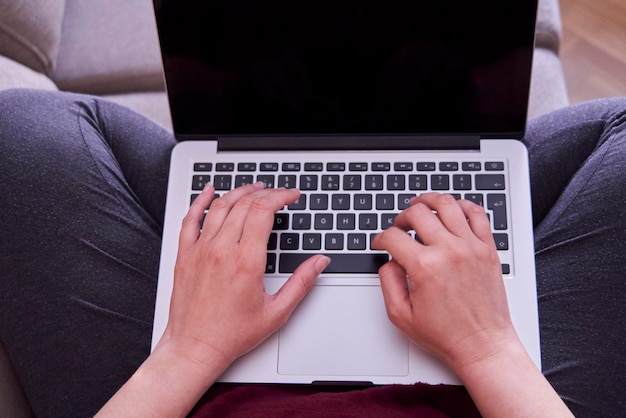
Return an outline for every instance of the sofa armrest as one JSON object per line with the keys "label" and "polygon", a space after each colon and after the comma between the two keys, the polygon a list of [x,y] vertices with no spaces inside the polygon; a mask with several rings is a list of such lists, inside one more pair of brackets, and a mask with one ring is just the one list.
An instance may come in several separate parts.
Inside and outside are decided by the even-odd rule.
{"label": "sofa armrest", "polygon": [[151,0],[108,0],[104,1],[82,0],[66,0],[65,13],[60,47],[56,67],[52,79],[61,90],[101,95],[148,91],[165,91],[162,65],[154,13]]}
{"label": "sofa armrest", "polygon": [[0,54],[12,59],[42,74],[50,75],[54,68],[59,47],[63,17],[65,5],[65,0],[48,0],[43,4],[37,0],[0,0]]}

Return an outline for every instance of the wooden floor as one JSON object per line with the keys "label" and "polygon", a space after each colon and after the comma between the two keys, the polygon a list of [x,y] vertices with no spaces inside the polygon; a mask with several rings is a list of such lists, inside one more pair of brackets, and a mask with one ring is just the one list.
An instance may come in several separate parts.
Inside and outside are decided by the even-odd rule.
{"label": "wooden floor", "polygon": [[626,0],[560,0],[561,12],[563,24],[563,37],[560,51],[571,103],[602,97],[626,96]]}

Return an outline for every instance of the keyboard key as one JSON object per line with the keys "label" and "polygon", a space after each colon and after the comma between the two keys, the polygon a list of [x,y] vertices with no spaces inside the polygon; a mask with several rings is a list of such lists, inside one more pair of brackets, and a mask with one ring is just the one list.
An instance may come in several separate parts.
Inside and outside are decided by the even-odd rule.
{"label": "keyboard key", "polygon": [[506,198],[504,194],[487,194],[487,208],[493,211],[493,228],[496,230],[506,230],[508,226],[506,208]]}
{"label": "keyboard key", "polygon": [[381,175],[366,175],[365,178],[365,190],[383,190],[383,176]]}
{"label": "keyboard key", "polygon": [[274,215],[274,219],[273,230],[287,230],[289,227],[289,215],[284,213],[279,213]]}
{"label": "keyboard key", "polygon": [[192,179],[192,190],[198,191],[199,190],[203,190],[206,184],[210,182],[211,176],[209,175],[194,175]]}
{"label": "keyboard key", "polygon": [[433,162],[421,162],[417,163],[417,170],[420,171],[435,171],[436,167],[436,164]]}
{"label": "keyboard key", "polygon": [[502,162],[489,162],[485,163],[485,170],[488,171],[503,171],[504,169],[504,163]]}
{"label": "keyboard key", "polygon": [[459,167],[457,162],[441,162],[440,161],[439,166],[440,171],[458,171],[458,169]]}
{"label": "keyboard key", "polygon": [[359,229],[364,230],[376,230],[378,227],[377,216],[376,214],[366,213],[361,213],[363,214],[359,214]]}
{"label": "keyboard key", "polygon": [[261,163],[260,166],[260,171],[278,171],[279,166],[278,163]]}
{"label": "keyboard key", "polygon": [[[376,274],[379,268],[389,260],[387,254],[361,254],[327,253],[326,255],[331,259],[331,263],[326,268],[323,273],[346,273],[365,274],[367,273]],[[293,273],[299,265],[311,256],[310,254],[292,253],[282,253],[279,258],[279,273]]]}
{"label": "keyboard key", "polygon": [[349,210],[350,208],[350,195],[346,194],[333,194],[331,197],[331,209],[334,210]]}
{"label": "keyboard key", "polygon": [[461,174],[463,175],[453,175],[453,189],[456,190],[471,190],[472,183],[471,180],[471,175],[465,174]]}
{"label": "keyboard key", "polygon": [[368,169],[368,163],[363,162],[363,163],[356,162],[354,163],[350,163],[349,166],[349,171],[367,171]]}
{"label": "keyboard key", "polygon": [[407,209],[410,205],[410,200],[415,197],[416,197],[416,194],[399,194],[398,197],[398,209],[401,210]]}
{"label": "keyboard key", "polygon": [[296,179],[296,175],[279,175],[278,178],[278,187],[281,188],[296,188],[297,186]]}
{"label": "keyboard key", "polygon": [[413,169],[413,164],[410,162],[396,162],[398,163],[394,163],[394,170],[397,171],[412,171]]}
{"label": "keyboard key", "polygon": [[296,162],[291,162],[293,163],[283,163],[282,166],[282,170],[285,171],[300,171],[301,167],[301,164]]}
{"label": "keyboard key", "polygon": [[216,163],[216,171],[223,172],[230,172],[234,171],[234,167],[235,167],[234,163]]}
{"label": "keyboard key", "polygon": [[493,236],[495,243],[496,249],[500,251],[504,251],[509,249],[508,234],[504,233],[494,233]]}
{"label": "keyboard key", "polygon": [[480,206],[484,206],[483,195],[481,194],[465,194],[464,197],[464,199],[468,200]]}
{"label": "keyboard key", "polygon": [[462,165],[462,170],[465,171],[480,171],[483,165],[479,162],[463,162]]}
{"label": "keyboard key", "polygon": [[345,171],[345,163],[327,163],[327,171],[331,172],[332,171]]}
{"label": "keyboard key", "polygon": [[406,179],[404,175],[388,175],[387,178],[387,189],[390,190],[405,190],[405,181]]}
{"label": "keyboard key", "polygon": [[280,250],[299,250],[299,240],[300,236],[296,233],[284,233],[280,235]]}
{"label": "keyboard key", "polygon": [[343,190],[361,190],[361,182],[362,178],[361,175],[348,174],[343,176]]}
{"label": "keyboard key", "polygon": [[342,234],[330,233],[325,235],[325,250],[342,250],[344,246],[344,235]]}
{"label": "keyboard key", "polygon": [[373,206],[372,205],[372,195],[368,194],[355,194],[354,197],[354,202],[353,206],[355,210],[371,210]]}
{"label": "keyboard key", "polygon": [[351,213],[341,213],[337,215],[337,221],[336,226],[338,230],[354,230],[356,227],[355,214]]}
{"label": "keyboard key", "polygon": [[366,234],[356,233],[350,233],[347,237],[347,250],[366,250],[366,242],[367,238]]}
{"label": "keyboard key", "polygon": [[251,184],[253,183],[253,176],[251,175],[236,175],[235,178],[235,188],[238,187]]}
{"label": "keyboard key", "polygon": [[304,166],[304,170],[307,171],[323,171],[323,163],[319,162],[321,163],[305,163]]}
{"label": "keyboard key", "polygon": [[425,175],[410,175],[409,178],[409,189],[412,190],[426,190],[427,188],[427,176]]}
{"label": "keyboard key", "polygon": [[394,225],[397,214],[393,213],[395,214],[382,214],[381,217],[381,229],[385,230],[393,226]]}
{"label": "keyboard key", "polygon": [[267,256],[265,274],[271,274],[276,272],[276,254],[272,253],[268,253]]}
{"label": "keyboard key", "polygon": [[314,220],[314,228],[317,230],[331,230],[333,227],[333,215],[330,213],[316,213]]}
{"label": "keyboard key", "polygon": [[303,245],[302,245],[304,250],[321,250],[321,239],[322,235],[318,233],[304,233],[303,236]]}
{"label": "keyboard key", "polygon": [[477,174],[475,179],[476,183],[476,190],[505,190],[505,182],[504,175],[500,174]]}
{"label": "keyboard key", "polygon": [[275,186],[275,176],[273,175],[258,175],[257,178],[257,182],[261,182],[263,183],[265,188],[274,188]]}
{"label": "keyboard key", "polygon": [[288,206],[289,211],[290,210],[305,210],[306,208],[306,203],[307,199],[306,195],[301,194],[297,200]]}
{"label": "keyboard key", "polygon": [[382,162],[378,163],[372,163],[371,167],[372,171],[390,171],[391,167],[390,163]]}
{"label": "keyboard key", "polygon": [[194,171],[201,172],[211,171],[212,169],[212,163],[195,163],[194,166]]}
{"label": "keyboard key", "polygon": [[311,214],[307,213],[299,213],[293,215],[292,222],[292,228],[295,230],[306,230],[311,229]]}
{"label": "keyboard key", "polygon": [[318,188],[318,176],[316,175],[304,175],[300,177],[300,190],[317,190]]}
{"label": "keyboard key", "polygon": [[269,238],[267,246],[267,250],[275,250],[277,249],[278,237],[277,233],[271,233]]}
{"label": "keyboard key", "polygon": [[322,190],[339,190],[339,175],[323,175],[322,178]]}
{"label": "keyboard key", "polygon": [[431,175],[431,189],[440,191],[443,190],[449,190],[450,186],[449,183],[449,175]]}
{"label": "keyboard key", "polygon": [[248,163],[238,163],[237,168],[238,171],[242,171],[247,172],[252,171],[256,171],[257,165],[258,164],[250,162]]}
{"label": "keyboard key", "polygon": [[215,175],[213,183],[215,190],[230,190],[232,187],[232,175]]}
{"label": "keyboard key", "polygon": [[310,195],[310,203],[309,205],[310,209],[315,210],[327,210],[328,208],[328,195],[324,194],[314,194]]}
{"label": "keyboard key", "polygon": [[376,209],[379,210],[393,210],[394,208],[394,195],[390,194],[378,194],[380,195],[376,195]]}

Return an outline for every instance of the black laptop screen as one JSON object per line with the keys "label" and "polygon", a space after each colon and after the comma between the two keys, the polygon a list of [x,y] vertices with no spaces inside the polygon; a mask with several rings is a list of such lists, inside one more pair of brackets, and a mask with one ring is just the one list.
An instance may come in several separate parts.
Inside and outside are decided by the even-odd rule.
{"label": "black laptop screen", "polygon": [[321,134],[416,134],[479,133],[484,136],[507,135],[520,137],[525,127],[533,47],[536,0],[386,0],[382,1],[352,0],[155,0],[155,9],[175,132],[181,136]]}

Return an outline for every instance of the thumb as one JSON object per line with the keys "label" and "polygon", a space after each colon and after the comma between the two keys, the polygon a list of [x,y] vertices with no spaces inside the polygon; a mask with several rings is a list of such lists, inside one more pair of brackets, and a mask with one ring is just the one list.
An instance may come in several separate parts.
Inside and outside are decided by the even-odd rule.
{"label": "thumb", "polygon": [[316,255],[311,257],[302,263],[274,296],[274,305],[283,321],[286,321],[296,307],[313,286],[320,273],[327,267],[330,262],[330,258],[322,255]]}
{"label": "thumb", "polygon": [[381,284],[381,288],[386,309],[389,319],[398,327],[402,329],[405,322],[411,315],[411,303],[408,288],[406,274],[402,266],[392,259],[379,269],[379,275]]}

